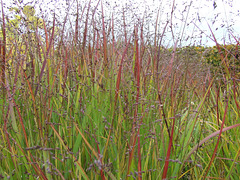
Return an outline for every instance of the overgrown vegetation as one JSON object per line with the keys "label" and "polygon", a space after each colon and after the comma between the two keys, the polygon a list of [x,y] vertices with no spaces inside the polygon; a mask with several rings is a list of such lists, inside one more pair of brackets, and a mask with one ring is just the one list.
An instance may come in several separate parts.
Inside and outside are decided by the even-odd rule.
{"label": "overgrown vegetation", "polygon": [[74,20],[67,15],[61,25],[57,14],[53,14],[52,21],[36,16],[34,6],[19,6],[11,9],[15,16],[11,19],[6,18],[2,2],[1,65],[1,76],[0,149],[0,179],[189,179],[238,179],[240,171],[239,110],[239,38],[231,35],[236,41],[230,45],[220,45],[211,30],[216,46],[212,47],[194,46],[182,47],[177,44],[184,39],[175,38],[173,47],[164,46],[163,41],[170,22],[166,22],[160,32],[158,28],[158,13],[154,33],[150,35],[146,28],[147,23],[146,13],[141,20],[127,24],[126,10],[120,11],[121,21],[116,21],[114,12],[108,20],[104,13],[104,4],[101,0],[93,7],[90,0],[87,4],[76,3]]}

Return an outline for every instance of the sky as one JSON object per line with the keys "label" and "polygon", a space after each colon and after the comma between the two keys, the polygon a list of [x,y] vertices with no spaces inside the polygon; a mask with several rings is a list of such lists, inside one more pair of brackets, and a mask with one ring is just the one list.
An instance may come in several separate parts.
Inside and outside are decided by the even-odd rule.
{"label": "sky", "polygon": [[[173,26],[173,33],[169,32],[166,33],[166,44],[173,44],[177,37],[183,40],[182,41],[183,45],[193,44],[196,45],[201,44],[211,46],[215,44],[211,36],[210,28],[215,35],[219,43],[235,43],[234,38],[229,38],[229,34],[232,34],[238,38],[240,33],[240,0],[119,0],[102,0],[104,5],[104,15],[111,17],[112,12],[117,16],[116,12],[122,9],[122,7],[128,7],[129,13],[126,14],[130,24],[132,21],[131,16],[135,15],[136,19],[140,19],[143,17],[144,13],[153,16],[150,22],[155,22],[158,9],[159,11],[159,31],[162,32],[163,28],[167,21],[172,22],[168,24]],[[41,2],[37,0],[18,0],[17,4],[21,5],[26,4],[30,5],[31,3],[47,11],[47,16],[52,13],[49,11],[58,11],[58,13],[63,14],[67,12],[65,10],[68,5],[73,12],[76,8],[74,4],[75,0],[42,0]],[[3,0],[3,3],[7,5],[8,7],[13,5],[14,0]],[[92,0],[92,6],[96,5],[98,0]],[[88,0],[79,0],[80,3],[89,2]],[[150,30],[154,30],[154,26],[150,26]],[[173,17],[171,14],[174,3]]]}
{"label": "sky", "polygon": [[[172,19],[174,25],[176,23],[175,30],[176,35],[179,33],[186,37],[189,36],[198,36],[200,30],[206,34],[202,34],[202,37],[211,36],[210,27],[219,42],[222,43],[226,42],[231,43],[229,39],[229,28],[231,33],[238,37],[240,33],[240,0],[174,0],[136,0],[138,2],[135,6],[142,6],[142,13],[148,4],[151,9],[160,8],[162,17],[161,18],[164,22],[164,19],[169,19],[172,9],[173,3],[174,1],[175,7],[174,13],[176,17]],[[215,45],[214,41],[208,38],[203,38],[203,44],[211,45]],[[123,5],[129,2],[128,0],[120,0],[121,4]],[[185,20],[188,25],[184,27]],[[231,42],[234,43],[234,41]]]}

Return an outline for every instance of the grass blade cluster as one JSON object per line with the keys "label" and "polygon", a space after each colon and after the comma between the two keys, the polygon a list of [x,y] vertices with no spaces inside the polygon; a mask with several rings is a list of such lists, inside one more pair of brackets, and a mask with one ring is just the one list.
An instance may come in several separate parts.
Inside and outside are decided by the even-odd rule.
{"label": "grass blade cluster", "polygon": [[[154,33],[150,34],[146,29],[148,25],[148,20],[145,13],[139,20],[129,22],[127,11],[124,7],[120,14],[113,12],[109,17],[104,11],[105,3],[99,0],[94,6],[91,0],[85,4],[77,3],[76,18],[73,20],[68,13],[61,24],[55,12],[50,23],[46,18],[37,18],[29,6],[17,9],[15,23],[10,19],[5,19],[4,9],[2,4],[3,27],[0,44],[1,62],[1,85],[0,140],[0,179],[114,179],[200,179],[221,178],[238,179],[240,171],[239,111],[240,95],[239,77],[236,71],[238,63],[233,64],[230,60],[239,61],[238,56],[227,50],[227,46],[218,43],[211,28],[209,27],[221,59],[221,68],[213,72],[200,46],[180,47],[183,40],[175,37],[172,27],[172,22],[166,22],[161,29],[158,25],[160,17],[157,11]],[[163,45],[165,34],[169,29],[172,33],[173,47]],[[239,40],[232,35],[236,41],[234,49],[239,53]],[[174,2],[171,14],[171,17],[174,13]],[[180,32],[182,39],[184,32]],[[120,20],[116,17],[121,15]]]}

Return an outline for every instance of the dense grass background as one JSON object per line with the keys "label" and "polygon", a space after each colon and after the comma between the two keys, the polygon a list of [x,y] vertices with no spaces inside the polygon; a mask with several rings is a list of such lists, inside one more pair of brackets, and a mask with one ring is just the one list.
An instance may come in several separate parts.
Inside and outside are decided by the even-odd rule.
{"label": "dense grass background", "polygon": [[[0,149],[0,179],[145,179],[238,179],[240,171],[239,161],[240,146],[239,135],[239,75],[237,70],[239,66],[238,50],[239,46],[238,38],[231,35],[237,41],[231,45],[235,51],[229,50],[226,45],[220,45],[212,32],[213,38],[216,44],[213,54],[206,54],[210,48],[200,46],[178,47],[178,39],[172,47],[166,47],[161,44],[166,28],[162,30],[161,35],[157,34],[157,24],[155,34],[150,38],[144,30],[144,19],[132,24],[132,29],[127,27],[123,10],[121,23],[124,34],[120,37],[116,37],[114,16],[111,17],[107,29],[104,17],[104,9],[101,0],[94,8],[90,3],[85,5],[82,12],[77,11],[75,20],[70,19],[66,16],[64,23],[60,24],[54,14],[52,22],[35,16],[35,10],[29,6],[12,10],[16,13],[15,19],[6,19],[2,7],[1,76]],[[96,7],[100,7],[100,20],[95,18]],[[67,21],[74,23],[76,28],[68,29]]]}

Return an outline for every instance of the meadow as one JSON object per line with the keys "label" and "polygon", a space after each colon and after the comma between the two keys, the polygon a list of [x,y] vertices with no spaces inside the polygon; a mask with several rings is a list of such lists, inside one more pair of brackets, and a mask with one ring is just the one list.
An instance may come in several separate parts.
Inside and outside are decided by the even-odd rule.
{"label": "meadow", "polygon": [[[215,47],[193,46],[180,47],[179,43],[184,40],[175,38],[174,43],[170,48],[163,45],[164,35],[169,25],[167,21],[158,34],[157,19],[155,31],[150,38],[146,29],[144,18],[128,26],[123,9],[121,13],[122,21],[117,23],[113,14],[109,20],[104,17],[104,7],[100,0],[95,8],[91,6],[90,2],[84,5],[81,11],[76,8],[76,15],[74,20],[66,16],[62,25],[58,21],[58,17],[54,14],[50,22],[43,18],[35,15],[34,7],[26,6],[22,9],[18,8],[11,9],[16,16],[12,19],[6,18],[2,4],[1,56],[0,141],[0,179],[140,179],[240,179],[240,134],[239,107],[240,103],[239,70],[239,38],[230,34],[236,41],[230,45],[219,44],[210,26]],[[97,13],[96,7],[100,9],[99,19],[94,18]],[[120,35],[115,26],[122,27]]]}

